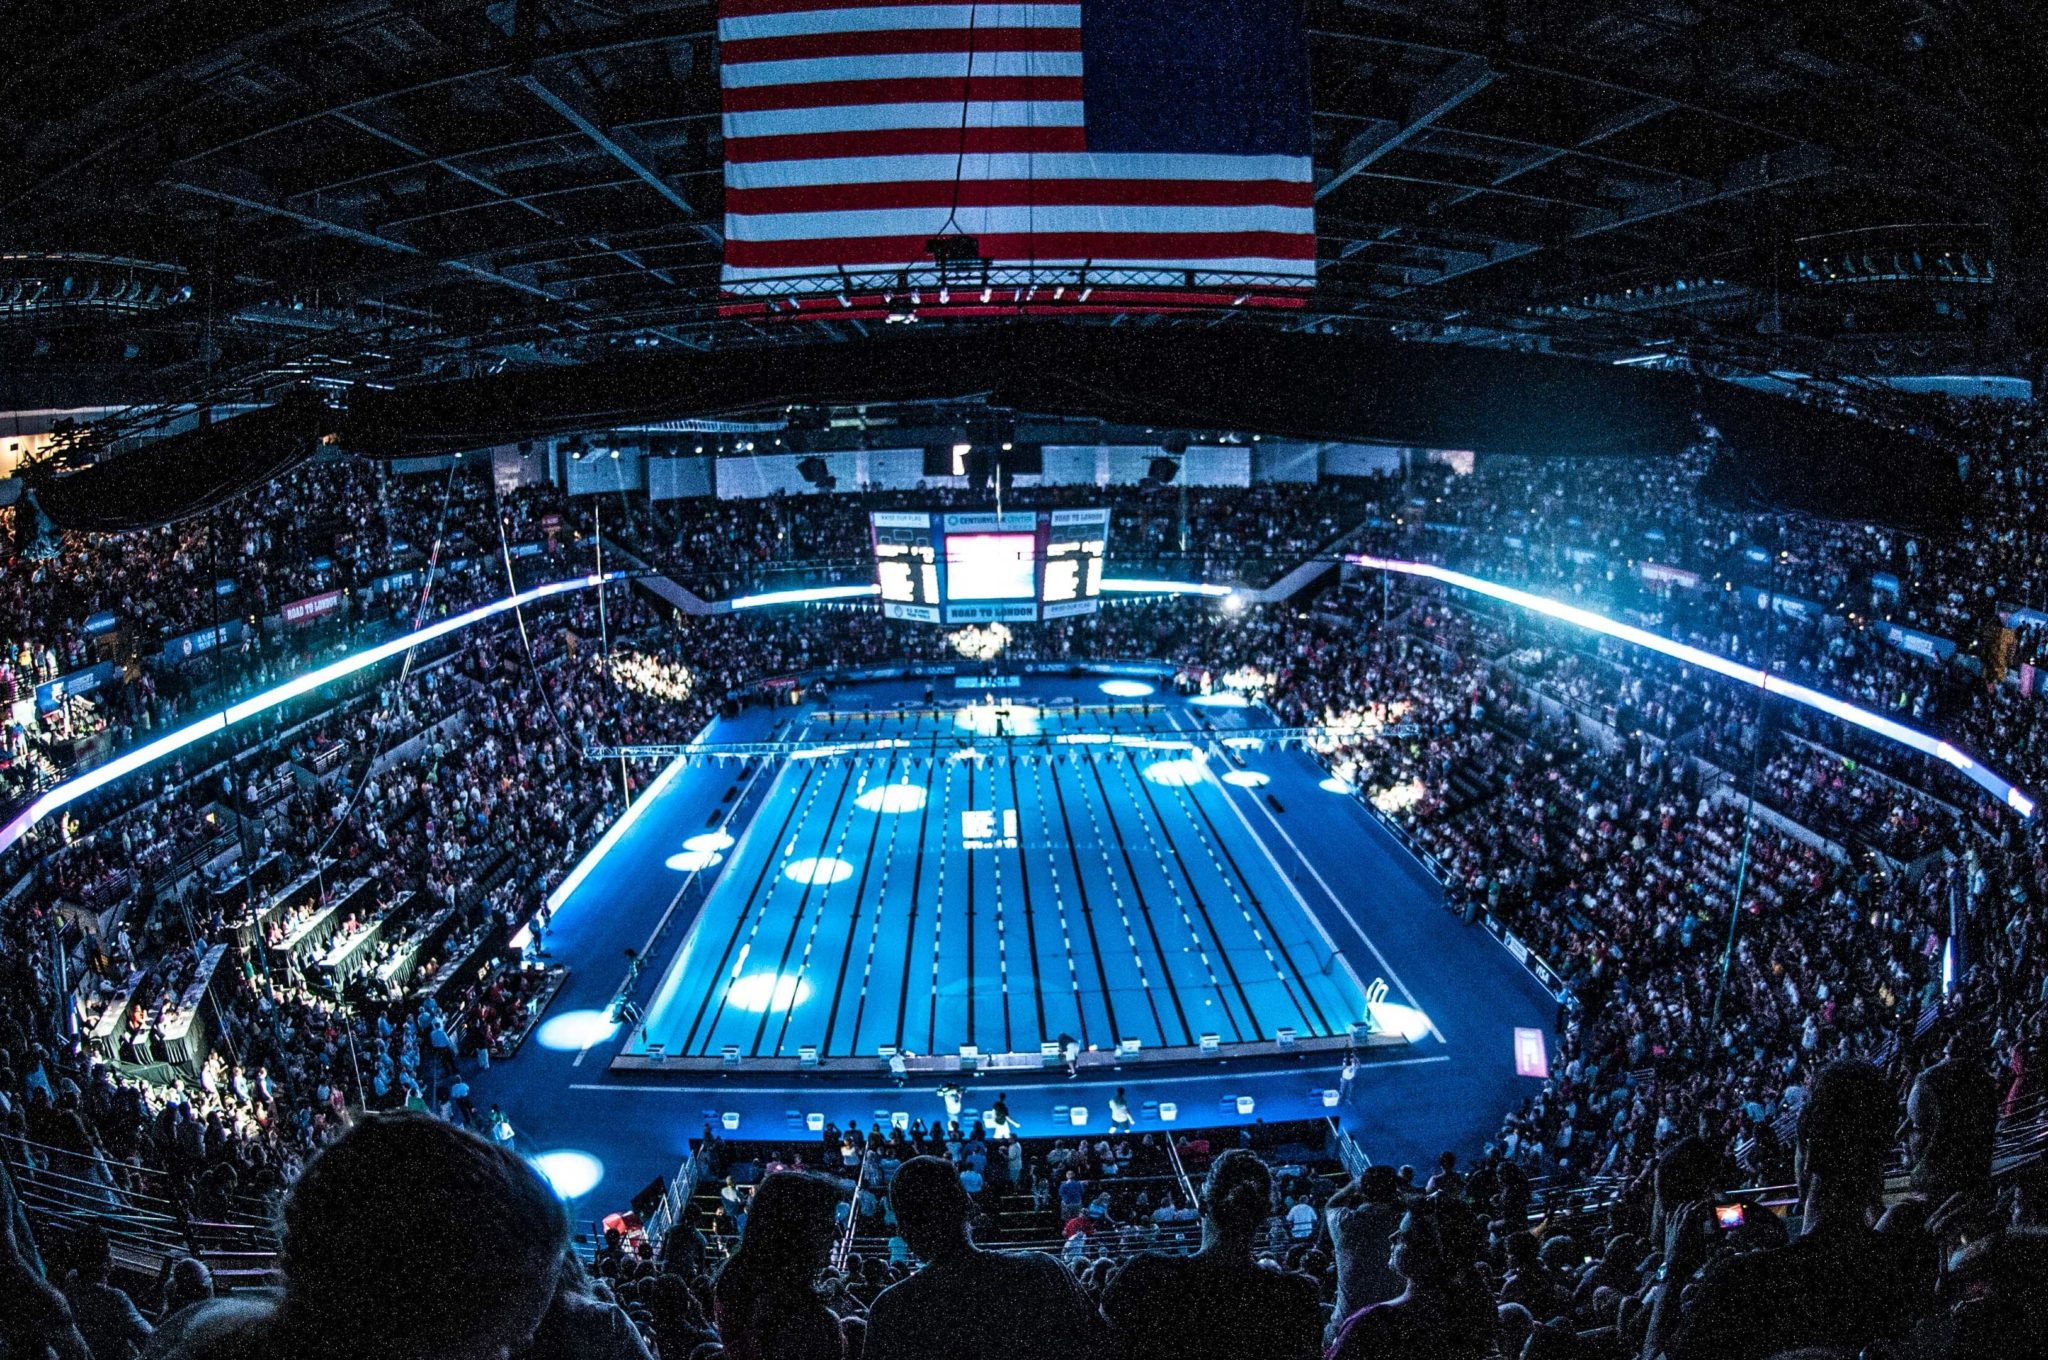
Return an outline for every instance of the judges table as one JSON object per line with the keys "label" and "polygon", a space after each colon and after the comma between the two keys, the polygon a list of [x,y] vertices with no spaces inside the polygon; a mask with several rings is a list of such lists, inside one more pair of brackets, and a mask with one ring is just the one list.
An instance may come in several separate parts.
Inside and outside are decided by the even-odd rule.
{"label": "judges table", "polygon": [[130,971],[121,987],[108,998],[103,1009],[88,1031],[88,1038],[100,1052],[109,1056],[126,1058],[113,1047],[123,1030],[127,1015],[134,1002],[137,991],[148,975],[144,968]]}
{"label": "judges table", "polygon": [[391,955],[376,966],[375,975],[378,987],[387,996],[403,991],[417,971],[421,959],[440,945],[451,929],[455,916],[454,906],[444,906],[407,937]]}
{"label": "judges table", "polygon": [[318,896],[322,874],[333,866],[332,859],[322,859],[318,865],[305,871],[267,898],[251,917],[239,925],[240,940],[246,947],[261,947],[266,943],[268,926],[288,913],[293,907],[305,904]]}
{"label": "judges table", "polygon": [[212,946],[202,958],[195,975],[172,1005],[164,1011],[158,1023],[157,1032],[166,1060],[185,1067],[196,1074],[208,1051],[208,1035],[200,1012],[202,1003],[215,978],[227,951],[226,944]]}
{"label": "judges table", "polygon": [[334,986],[340,988],[374,959],[374,947],[383,936],[388,924],[400,918],[411,904],[416,894],[410,890],[402,893],[371,919],[359,925],[353,933],[338,936],[319,958],[318,963],[329,975]]}
{"label": "judges table", "polygon": [[269,946],[273,959],[306,961],[332,937],[344,919],[371,899],[373,883],[368,876],[356,879],[333,892],[326,902],[287,930],[277,942]]}

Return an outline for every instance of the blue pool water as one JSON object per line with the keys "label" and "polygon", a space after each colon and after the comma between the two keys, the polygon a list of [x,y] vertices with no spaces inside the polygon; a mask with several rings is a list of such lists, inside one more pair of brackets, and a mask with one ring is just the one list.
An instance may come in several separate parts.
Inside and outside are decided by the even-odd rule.
{"label": "blue pool water", "polygon": [[676,845],[667,872],[715,876],[627,1051],[658,1045],[670,1056],[788,1056],[814,1045],[823,1057],[873,1056],[885,1045],[923,1053],[1031,1053],[1063,1033],[1102,1050],[1133,1038],[1146,1048],[1271,1041],[1285,1027],[1304,1037],[1343,1034],[1365,1011],[1361,980],[1255,827],[1262,749],[1226,750],[1203,722],[1219,716],[1237,728],[1256,718],[1188,709],[1169,698],[1112,707],[1100,696],[1049,695],[967,707],[909,706],[812,714],[790,734],[799,750],[760,769],[737,815]]}

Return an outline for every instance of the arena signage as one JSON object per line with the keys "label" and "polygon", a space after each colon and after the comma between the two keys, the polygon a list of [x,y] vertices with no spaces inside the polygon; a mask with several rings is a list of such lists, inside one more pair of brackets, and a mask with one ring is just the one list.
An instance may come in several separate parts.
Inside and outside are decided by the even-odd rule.
{"label": "arena signage", "polygon": [[244,632],[244,625],[238,620],[230,620],[218,626],[197,630],[167,642],[162,653],[165,659],[175,662],[206,654],[222,644],[238,641]]}
{"label": "arena signage", "polygon": [[61,676],[37,686],[35,692],[38,711],[47,712],[57,710],[68,698],[81,697],[94,692],[113,679],[116,670],[111,662],[102,662],[90,667]]}
{"label": "arena signage", "polygon": [[1901,650],[1930,659],[1944,660],[1956,652],[1958,646],[1951,640],[1895,624],[1881,625],[1881,634],[1888,643]]}
{"label": "arena signage", "polygon": [[339,590],[331,590],[287,603],[280,610],[282,622],[287,626],[296,627],[307,626],[336,611],[341,607],[343,593]]}
{"label": "arena signage", "polygon": [[1668,583],[1690,589],[1697,589],[1702,579],[1696,572],[1655,562],[1644,561],[1637,566],[1638,575],[1646,582]]}

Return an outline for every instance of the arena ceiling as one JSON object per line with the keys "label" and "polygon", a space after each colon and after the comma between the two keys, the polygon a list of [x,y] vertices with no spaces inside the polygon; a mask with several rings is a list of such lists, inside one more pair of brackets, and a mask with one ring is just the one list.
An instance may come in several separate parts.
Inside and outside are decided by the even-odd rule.
{"label": "arena ceiling", "polygon": [[[395,384],[581,362],[652,347],[699,349],[861,339],[861,320],[720,318],[722,188],[717,38],[710,0],[156,2],[13,7],[0,22],[0,45],[20,55],[0,76],[0,364],[19,397],[71,377],[160,401],[252,391],[304,379]],[[2029,278],[2043,206],[2041,123],[2029,100],[2041,40],[2022,0],[1775,5],[1714,0],[1308,0],[1317,184],[1318,284],[1307,308],[1281,317],[1229,312],[1089,318],[1144,327],[1273,325],[1417,341],[1535,349],[1656,366],[1669,354],[1746,369],[2027,371]]]}

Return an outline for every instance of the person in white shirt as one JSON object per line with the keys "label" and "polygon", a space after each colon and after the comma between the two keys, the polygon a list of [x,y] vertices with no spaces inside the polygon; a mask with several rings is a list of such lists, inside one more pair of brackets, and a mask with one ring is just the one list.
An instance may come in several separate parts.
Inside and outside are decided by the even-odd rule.
{"label": "person in white shirt", "polygon": [[1285,1214],[1291,1237],[1296,1240],[1306,1240],[1314,1235],[1316,1228],[1316,1212],[1305,1198],[1292,1201]]}
{"label": "person in white shirt", "polygon": [[1111,1132],[1126,1133],[1134,1129],[1134,1122],[1124,1088],[1119,1087],[1109,1102]]}

